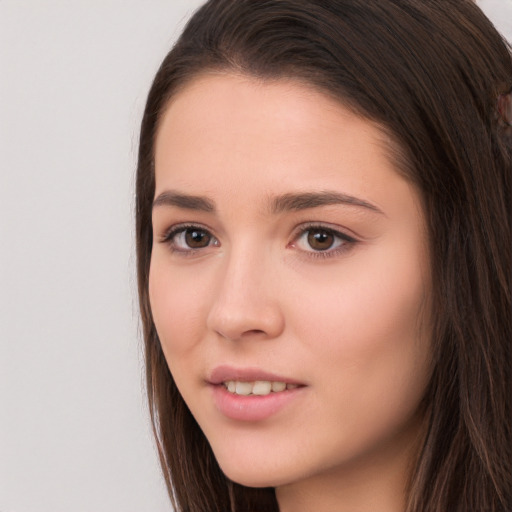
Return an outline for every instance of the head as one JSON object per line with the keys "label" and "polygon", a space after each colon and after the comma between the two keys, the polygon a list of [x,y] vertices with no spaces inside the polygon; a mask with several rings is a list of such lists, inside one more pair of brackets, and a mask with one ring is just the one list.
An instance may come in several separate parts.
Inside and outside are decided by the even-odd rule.
{"label": "head", "polygon": [[480,10],[470,1],[430,2],[392,0],[383,2],[287,0],[256,2],[241,0],[220,0],[209,2],[196,13],[158,71],[148,99],[141,132],[137,184],[137,244],[139,292],[145,339],[148,394],[164,474],[178,505],[191,510],[223,510],[272,509],[276,502],[271,489],[255,489],[233,483],[223,474],[207,440],[177,388],[159,338],[149,289],[154,240],[152,207],[157,189],[155,167],[158,136],[166,129],[166,115],[185,96],[209,86],[214,97],[216,84],[230,79],[255,88],[253,99],[264,88],[271,100],[289,88],[330,113],[338,108],[359,134],[368,131],[400,183],[407,186],[419,211],[416,231],[423,255],[417,312],[421,342],[428,350],[420,355],[425,376],[415,397],[421,421],[408,491],[410,511],[451,509],[496,511],[506,508],[510,469],[510,399],[510,325],[511,157],[505,126],[497,114],[497,99],[512,86],[512,65],[508,49]]}

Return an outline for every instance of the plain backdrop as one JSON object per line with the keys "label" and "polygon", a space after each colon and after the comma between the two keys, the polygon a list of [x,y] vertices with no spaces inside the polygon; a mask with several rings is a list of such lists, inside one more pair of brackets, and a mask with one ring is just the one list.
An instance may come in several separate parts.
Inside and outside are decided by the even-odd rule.
{"label": "plain backdrop", "polygon": [[[200,0],[0,0],[0,512],[167,512],[171,510],[157,462],[146,409],[134,270],[133,197],[138,131],[145,98],[155,70]],[[512,39],[512,0],[483,0],[479,2],[503,33]]]}

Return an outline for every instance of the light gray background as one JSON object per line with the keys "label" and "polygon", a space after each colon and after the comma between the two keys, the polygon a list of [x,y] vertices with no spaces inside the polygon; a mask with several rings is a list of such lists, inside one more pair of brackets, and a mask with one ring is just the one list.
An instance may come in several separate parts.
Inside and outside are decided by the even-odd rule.
{"label": "light gray background", "polygon": [[[139,125],[145,97],[155,70],[199,0],[0,0],[0,512],[164,512],[170,509],[153,446],[143,390],[142,356],[137,316],[132,218],[134,173]],[[503,32],[512,39],[512,0],[483,0],[479,2]]]}

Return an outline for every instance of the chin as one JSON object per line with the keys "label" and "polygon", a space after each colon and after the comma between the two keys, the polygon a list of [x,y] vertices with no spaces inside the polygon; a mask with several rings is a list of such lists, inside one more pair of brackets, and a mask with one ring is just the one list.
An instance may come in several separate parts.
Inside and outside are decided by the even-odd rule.
{"label": "chin", "polygon": [[286,471],[275,468],[269,471],[269,467],[263,468],[258,468],[251,465],[251,461],[249,460],[242,464],[236,461],[228,464],[219,462],[220,467],[224,474],[232,481],[243,486],[255,488],[264,488],[280,486],[290,482],[293,478],[289,475],[285,475]]}

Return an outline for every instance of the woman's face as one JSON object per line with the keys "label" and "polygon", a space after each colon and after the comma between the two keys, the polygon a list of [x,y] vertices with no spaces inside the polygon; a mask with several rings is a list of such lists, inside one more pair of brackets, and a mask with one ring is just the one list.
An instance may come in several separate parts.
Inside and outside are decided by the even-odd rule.
{"label": "woman's face", "polygon": [[398,174],[390,158],[391,144],[375,125],[359,117],[322,93],[293,81],[266,82],[242,76],[217,73],[200,76],[174,97],[165,113],[157,135],[155,155],[156,188],[153,215],[154,238],[149,281],[150,301],[155,323],[167,362],[182,396],[209,441],[223,471],[231,480],[251,486],[287,486],[360,468],[406,461],[419,432],[419,406],[429,379],[429,262],[425,229],[419,197],[414,188]]}

